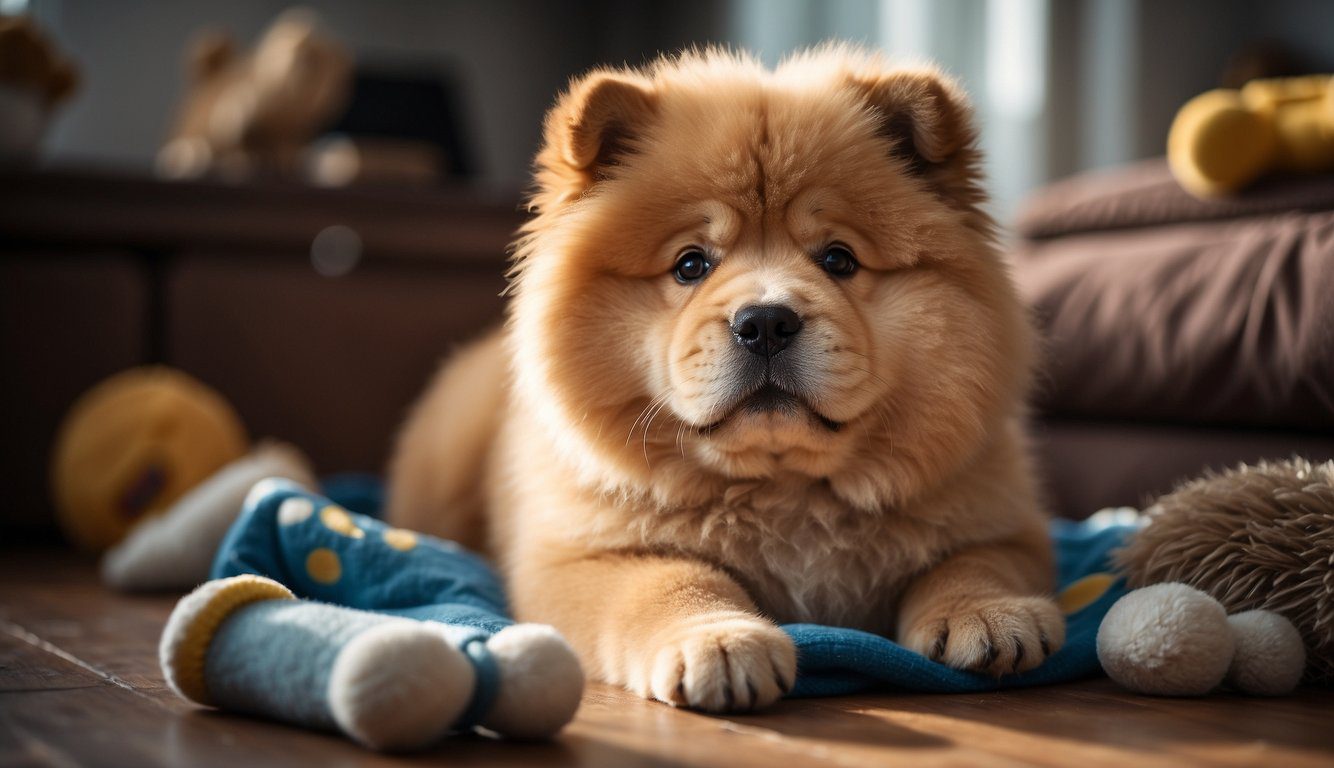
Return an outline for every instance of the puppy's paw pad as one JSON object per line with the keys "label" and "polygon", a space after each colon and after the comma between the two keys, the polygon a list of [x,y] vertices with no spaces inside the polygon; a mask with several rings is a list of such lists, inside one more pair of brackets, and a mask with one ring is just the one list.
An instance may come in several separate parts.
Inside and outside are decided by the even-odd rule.
{"label": "puppy's paw pad", "polygon": [[1064,620],[1059,610],[1050,599],[1031,597],[1002,597],[976,600],[931,612],[915,621],[903,636],[906,647],[954,668],[996,675],[1023,672],[1037,667],[1063,645],[1065,630]]}
{"label": "puppy's paw pad", "polygon": [[795,681],[796,667],[795,647],[787,634],[771,623],[743,613],[724,617],[706,617],[672,629],[662,635],[652,652],[646,655],[647,670],[645,695],[673,705],[713,712],[749,711],[770,705],[790,689]]}

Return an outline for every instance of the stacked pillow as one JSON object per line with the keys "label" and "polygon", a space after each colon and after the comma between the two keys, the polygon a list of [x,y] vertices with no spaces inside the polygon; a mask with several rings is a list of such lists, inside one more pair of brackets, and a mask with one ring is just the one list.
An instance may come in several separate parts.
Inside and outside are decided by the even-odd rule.
{"label": "stacked pillow", "polygon": [[[1278,458],[1297,452],[1319,460],[1334,455],[1334,176],[1273,178],[1230,198],[1204,201],[1183,192],[1161,159],[1113,171],[1083,175],[1051,185],[1035,196],[1017,221],[1016,276],[1046,335],[1046,353],[1037,406],[1053,425],[1077,423],[1095,428],[1134,425],[1149,442],[1156,427],[1204,444],[1230,440],[1240,447],[1211,455],[1209,463]],[[1184,456],[1180,466],[1171,468],[1173,479],[1203,470],[1200,460]],[[1141,497],[1165,490],[1160,479],[1135,491]],[[1139,500],[1126,489],[1117,501],[1132,504]],[[1249,435],[1261,439],[1263,447],[1245,448]]]}

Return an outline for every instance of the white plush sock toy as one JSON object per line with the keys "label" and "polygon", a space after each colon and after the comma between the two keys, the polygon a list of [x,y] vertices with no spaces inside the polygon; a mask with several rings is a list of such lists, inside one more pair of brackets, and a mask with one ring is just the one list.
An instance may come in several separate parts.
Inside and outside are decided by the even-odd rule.
{"label": "white plush sock toy", "polygon": [[159,644],[162,669],[169,686],[182,697],[203,705],[264,716],[307,727],[340,731],[369,748],[390,752],[427,747],[452,732],[468,730],[475,725],[505,737],[531,739],[553,735],[575,716],[585,682],[577,657],[564,639],[549,626],[528,624],[511,625],[484,640],[487,675],[478,673],[470,644],[483,642],[474,629],[368,612],[296,598],[274,580],[249,574],[209,581],[177,603]]}
{"label": "white plush sock toy", "polygon": [[260,443],[250,454],[229,464],[181,498],[167,512],[140,522],[123,541],[106,553],[101,563],[102,580],[109,586],[125,591],[187,590],[207,580],[215,553],[229,528],[239,515],[246,495],[257,482],[268,477],[286,478],[309,488],[315,487],[315,478],[308,462],[299,450],[283,442]]}

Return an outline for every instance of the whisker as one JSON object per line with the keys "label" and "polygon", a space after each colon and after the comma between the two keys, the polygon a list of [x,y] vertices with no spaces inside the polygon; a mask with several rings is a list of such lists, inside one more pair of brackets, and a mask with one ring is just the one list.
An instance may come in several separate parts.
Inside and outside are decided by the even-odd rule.
{"label": "whisker", "polygon": [[671,395],[671,389],[652,398],[636,418],[632,424],[626,438],[625,445],[628,446],[640,422],[660,400],[664,400]]}
{"label": "whisker", "polygon": [[644,416],[653,403],[651,398],[649,402],[641,411],[632,424],[627,434],[625,442],[625,446],[628,446],[637,427],[639,422]]}
{"label": "whisker", "polygon": [[656,408],[645,422],[643,431],[642,446],[643,454],[647,465],[651,468],[651,461],[648,454],[647,445],[648,432],[655,418],[668,404],[668,397],[663,397]]}

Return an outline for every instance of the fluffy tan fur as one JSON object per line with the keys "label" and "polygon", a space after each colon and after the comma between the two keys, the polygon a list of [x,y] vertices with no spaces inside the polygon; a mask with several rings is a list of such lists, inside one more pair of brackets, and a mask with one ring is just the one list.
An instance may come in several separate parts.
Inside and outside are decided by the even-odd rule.
{"label": "fluffy tan fur", "polygon": [[1298,458],[1245,466],[1190,481],[1158,500],[1148,512],[1149,525],[1115,555],[1133,587],[1163,582],[1183,582],[1213,595],[1231,614],[1261,608],[1282,614],[1297,627],[1307,647],[1307,679],[1326,684],[1334,681],[1334,461],[1316,465]]}
{"label": "fluffy tan fur", "polygon": [[[518,617],[556,625],[570,639],[591,675],[664,701],[716,711],[768,705],[793,683],[794,646],[773,622],[817,621],[877,631],[954,666],[999,674],[1034,667],[1064,640],[1063,618],[1048,596],[1054,571],[1020,425],[1033,336],[980,206],[975,134],[966,100],[952,80],[929,68],[893,69],[876,57],[842,47],[796,55],[771,72],[747,57],[712,51],[661,60],[643,70],[599,70],[575,81],[547,117],[531,220],[518,241],[508,325],[452,362],[428,391],[404,430],[391,471],[390,517],[397,523],[485,545],[501,562]],[[788,349],[764,363],[737,345],[730,327],[739,308],[758,303],[791,306],[804,324]],[[743,407],[758,377],[772,376],[802,404],[777,411]],[[707,253],[714,269],[698,283],[683,284],[672,276],[678,254],[693,246]],[[831,276],[819,264],[832,242],[851,249],[861,268],[850,276]]]}

